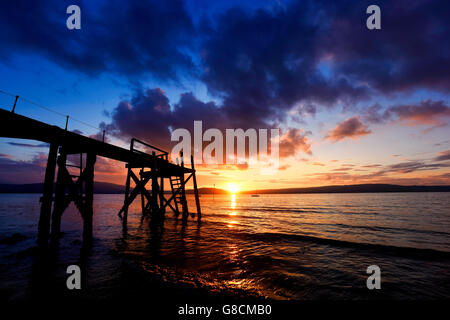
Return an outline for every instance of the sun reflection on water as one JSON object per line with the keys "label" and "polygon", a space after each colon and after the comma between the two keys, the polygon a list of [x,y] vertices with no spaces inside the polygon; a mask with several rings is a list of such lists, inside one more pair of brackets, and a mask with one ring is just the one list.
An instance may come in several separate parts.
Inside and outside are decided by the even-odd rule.
{"label": "sun reflection on water", "polygon": [[[236,196],[235,194],[231,194],[231,202],[230,207],[231,209],[235,209],[236,207]],[[231,228],[236,224],[239,222],[235,220],[231,220],[230,222],[229,220],[227,225],[230,229]],[[237,215],[236,211],[232,210],[229,214],[229,216],[235,216]]]}
{"label": "sun reflection on water", "polygon": [[234,220],[231,220],[227,222],[227,226],[230,228],[233,228],[237,223],[238,225],[238,221]]}

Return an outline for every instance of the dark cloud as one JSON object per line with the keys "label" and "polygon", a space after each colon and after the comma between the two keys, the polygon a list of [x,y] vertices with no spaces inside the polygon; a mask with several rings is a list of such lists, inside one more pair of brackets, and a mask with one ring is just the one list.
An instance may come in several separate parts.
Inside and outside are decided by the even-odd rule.
{"label": "dark cloud", "polygon": [[428,100],[422,102],[418,105],[404,105],[396,106],[392,107],[387,110],[387,114],[395,114],[399,120],[404,121],[410,121],[419,124],[437,124],[441,122],[443,117],[450,117],[450,108],[442,101],[434,101]]}
{"label": "dark cloud", "polygon": [[402,175],[390,176],[385,175],[384,172],[379,172],[368,174],[357,174],[346,172],[330,172],[328,173],[320,173],[312,174],[308,181],[312,181],[316,180],[321,183],[325,183],[322,181],[328,181],[327,183],[335,185],[344,184],[378,183],[384,183],[406,185],[448,185],[450,182],[450,174],[433,174],[423,177],[414,177]]}
{"label": "dark cloud", "polygon": [[37,144],[20,143],[12,142],[7,142],[9,145],[22,147],[35,148],[45,148],[49,146],[47,143]]}
{"label": "dark cloud", "polygon": [[[323,106],[347,105],[377,95],[421,88],[448,92],[450,61],[449,26],[447,14],[450,8],[449,1],[398,1],[380,4],[382,11],[382,30],[370,31],[365,27],[366,9],[372,1],[291,1],[283,6],[253,10],[235,8],[201,19],[189,15],[182,0],[160,1],[146,0],[94,2],[90,1],[34,1],[16,0],[13,5],[5,0],[0,6],[1,49],[0,56],[4,62],[14,53],[28,53],[41,55],[69,70],[75,70],[92,75],[107,72],[130,78],[135,82],[143,81],[147,75],[161,79],[178,79],[187,75],[194,79],[203,81],[209,92],[222,100],[222,114],[233,121],[234,127],[269,127],[286,119],[288,110],[295,108],[298,122],[303,117],[313,115]],[[79,4],[82,9],[82,29],[74,32],[66,29],[65,22],[65,9],[70,4]]]}
{"label": "dark cloud", "polygon": [[448,1],[412,1],[403,0],[392,2],[383,2],[379,4],[382,12],[382,30],[368,31],[365,25],[365,9],[373,2],[367,1],[353,1],[349,0],[336,2],[331,4],[327,1],[320,2],[328,7],[325,11],[329,18],[325,35],[320,43],[320,52],[333,56],[334,68],[335,72],[368,84],[372,88],[384,93],[388,93],[409,90],[417,88],[428,88],[437,90],[448,91],[450,84],[448,73],[450,65],[450,43],[446,40],[450,34],[448,16],[450,5]]}
{"label": "dark cloud", "polygon": [[450,140],[445,140],[447,141],[438,142],[440,143],[435,143],[434,146],[439,146],[447,144],[449,141],[450,143]]}
{"label": "dark cloud", "polygon": [[154,145],[169,149],[174,144],[170,142],[171,133],[171,129],[183,128],[187,129],[193,134],[193,126],[195,120],[203,120],[203,132],[209,128],[217,128],[222,129],[229,128],[233,128],[229,120],[213,102],[205,103],[195,98],[192,93],[186,93],[181,96],[179,102],[171,106],[169,100],[160,88],[138,91],[130,101],[121,101],[118,105],[111,113],[111,124],[101,124],[101,127],[109,133],[114,134],[119,137],[138,137]]}
{"label": "dark cloud", "polygon": [[388,120],[389,116],[387,112],[383,114],[382,110],[383,108],[380,104],[376,104],[369,107],[364,110],[362,118],[366,121],[370,123],[379,124],[384,123]]}
{"label": "dark cloud", "polygon": [[[2,44],[0,51],[0,57],[9,58],[11,53],[24,52],[37,53],[66,68],[86,73],[92,75],[104,72],[110,72],[130,77],[147,74],[163,79],[176,79],[179,73],[193,71],[193,64],[189,55],[184,52],[183,48],[190,45],[194,31],[191,19],[184,8],[184,2],[175,0],[165,1],[141,0],[121,1],[115,0],[103,2],[85,1],[56,1],[44,0],[38,1],[18,0],[13,3],[2,1],[0,5],[0,40]],[[72,4],[80,5],[82,18],[80,30],[73,31],[66,29],[66,7]]]}
{"label": "dark cloud", "polygon": [[[367,165],[356,168],[351,168],[343,167],[334,169],[330,172],[320,172],[310,175],[313,179],[329,181],[334,184],[353,183],[386,183],[409,184],[446,184],[450,183],[450,177],[448,173],[440,173],[432,174],[432,172],[441,169],[445,169],[450,167],[450,163],[435,162],[429,161],[409,161],[386,166],[378,165]],[[361,171],[360,168],[378,168],[378,170],[364,174],[356,174],[355,171]],[[423,171],[430,171],[428,175],[415,176],[410,174]]]}
{"label": "dark cloud", "polygon": [[223,98],[223,104],[227,107],[224,111],[233,118],[245,123],[254,123],[258,126],[273,121],[284,121],[287,111],[295,106],[300,114],[315,114],[317,104],[332,105],[339,101],[352,101],[368,96],[368,87],[350,81],[345,77],[338,75],[331,78],[324,77],[320,69],[320,38],[324,34],[323,25],[314,11],[327,8],[309,1],[293,2],[285,10],[248,12],[240,9],[233,9],[220,16],[206,34],[206,39],[203,43],[202,56],[205,71],[202,78],[211,93]]}
{"label": "dark cloud", "polygon": [[443,161],[450,160],[450,150],[445,150],[447,151],[443,151],[438,154],[438,156],[433,159],[436,161]]}
{"label": "dark cloud", "polygon": [[[111,123],[107,124],[103,123],[101,127],[109,133],[123,138],[138,137],[153,145],[158,146],[170,151],[176,142],[171,142],[171,130],[179,128],[188,129],[191,133],[191,139],[194,139],[193,129],[194,121],[201,120],[203,132],[210,128],[216,128],[222,131],[225,140],[225,128],[241,128],[245,130],[251,127],[253,123],[242,123],[242,127],[236,125],[239,121],[226,112],[227,106],[219,107],[214,102],[205,103],[199,100],[191,93],[182,94],[179,101],[173,105],[169,104],[169,100],[160,88],[138,91],[130,101],[121,101],[111,114]],[[281,158],[292,156],[301,151],[307,154],[311,154],[311,144],[306,136],[311,133],[298,128],[290,128],[280,138],[279,153]],[[267,124],[261,128],[267,128]]]}
{"label": "dark cloud", "polygon": [[334,171],[339,172],[346,171],[354,170],[350,167],[339,167],[341,168],[336,168],[331,171]]}
{"label": "dark cloud", "polygon": [[354,116],[354,117],[346,119],[346,120],[340,123],[332,130],[327,134],[326,139],[334,141],[339,141],[345,138],[349,138],[356,139],[360,137],[371,133],[367,126],[362,123],[358,116]]}
{"label": "dark cloud", "polygon": [[373,164],[371,165],[367,165],[361,166],[364,168],[377,168],[383,166],[380,164]]}
{"label": "dark cloud", "polygon": [[442,168],[450,167],[450,164],[440,163],[426,163],[422,161],[409,161],[388,166],[384,171],[385,172],[408,173],[424,170],[432,170]]}
{"label": "dark cloud", "polygon": [[21,161],[12,159],[9,155],[4,154],[0,155],[0,183],[11,183],[15,184],[26,183],[38,183],[43,182],[47,157],[44,153],[38,153],[29,161]]}
{"label": "dark cloud", "polygon": [[393,121],[397,121],[404,125],[413,126],[429,126],[422,132],[427,133],[434,129],[447,126],[450,118],[450,107],[443,101],[425,100],[416,104],[408,104],[391,106],[385,109],[381,105],[376,104],[368,108],[364,111],[362,116],[365,121],[377,124],[382,124]]}
{"label": "dark cloud", "polygon": [[338,1],[292,1],[283,9],[271,11],[260,10],[253,12],[235,9],[222,14],[207,31],[202,53],[204,68],[203,80],[207,85],[210,92],[222,98],[227,107],[225,111],[244,122],[263,123],[273,121],[283,121],[287,111],[294,107],[298,109],[300,115],[315,113],[318,106],[332,106],[342,102],[347,106],[376,94],[384,94],[418,88],[428,88],[446,92],[450,86],[446,70],[450,68],[448,37],[449,25],[446,13],[450,10],[448,2],[415,1],[413,5],[408,1],[398,1],[382,7],[383,30],[369,31],[365,25],[365,11],[371,1]]}
{"label": "dark cloud", "polygon": [[410,125],[446,125],[446,120],[450,118],[450,107],[443,101],[439,101],[425,100],[418,104],[398,105],[389,107],[383,111],[381,105],[375,105],[368,108],[363,116],[368,122],[375,123],[384,123],[388,121],[396,121],[396,120],[405,122]]}

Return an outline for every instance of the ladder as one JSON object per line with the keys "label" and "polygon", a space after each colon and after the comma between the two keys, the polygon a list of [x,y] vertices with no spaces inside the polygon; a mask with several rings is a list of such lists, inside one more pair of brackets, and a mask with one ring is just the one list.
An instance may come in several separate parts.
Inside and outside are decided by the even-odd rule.
{"label": "ladder", "polygon": [[[75,168],[79,169],[79,175],[75,174],[69,174],[73,181],[73,179],[75,179],[74,183],[75,182],[81,177],[83,169],[83,155],[81,152],[80,155],[79,165],[73,164],[69,164],[67,158],[66,159],[65,166],[68,167]],[[83,191],[83,186],[81,182],[78,186],[79,188],[79,197],[82,202],[84,200]],[[82,210],[81,209],[78,202],[75,202],[76,207],[80,210]]]}
{"label": "ladder", "polygon": [[77,179],[81,176],[82,172],[83,162],[83,155],[81,152],[80,155],[79,165],[72,164],[68,164],[66,158],[66,167],[78,168],[79,170],[79,175],[76,175],[70,174],[71,178],[77,178]]}
{"label": "ladder", "polygon": [[179,206],[179,204],[183,210],[183,208],[185,204],[186,199],[183,199],[182,191],[178,189],[182,188],[181,180],[179,176],[172,176],[170,177],[170,181],[172,192],[174,195],[177,191],[181,191],[174,196],[173,200],[175,205],[176,215],[177,217],[180,213]]}

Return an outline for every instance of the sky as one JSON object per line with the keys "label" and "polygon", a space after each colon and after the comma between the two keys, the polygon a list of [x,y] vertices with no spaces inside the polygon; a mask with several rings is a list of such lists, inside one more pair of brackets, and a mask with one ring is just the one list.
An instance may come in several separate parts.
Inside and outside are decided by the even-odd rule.
{"label": "sky", "polygon": [[[0,2],[0,107],[10,110],[14,102],[14,95],[20,95],[15,112],[49,123],[64,127],[66,115],[70,115],[69,129],[92,137],[105,130],[108,142],[127,147],[132,136],[169,150],[175,144],[170,141],[171,130],[182,128],[192,130],[195,119],[203,121],[203,130],[216,127],[223,132],[228,128],[280,129],[280,168],[274,175],[262,175],[259,167],[248,165],[197,165],[199,187],[236,188],[242,190],[368,183],[379,183],[439,185],[450,184],[450,82],[449,1],[309,1],[305,0],[215,1],[30,1]],[[43,181],[48,145],[35,141],[0,138],[0,183],[35,183]],[[96,180],[123,184],[125,177],[124,165],[99,157],[96,167]],[[68,30],[66,8],[73,3],[81,7],[81,30]],[[373,3],[381,8],[381,30],[368,30],[366,8]],[[57,112],[53,113],[38,107],[30,101]]]}

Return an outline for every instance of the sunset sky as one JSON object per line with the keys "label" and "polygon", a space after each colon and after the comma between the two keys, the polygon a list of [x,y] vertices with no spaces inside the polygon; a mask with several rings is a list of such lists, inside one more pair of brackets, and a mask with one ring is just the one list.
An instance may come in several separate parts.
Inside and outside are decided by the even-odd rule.
{"label": "sunset sky", "polygon": [[[131,136],[171,150],[170,129],[185,128],[192,130],[194,120],[202,120],[204,129],[211,128],[281,128],[280,169],[276,175],[260,175],[258,166],[198,166],[199,187],[235,188],[240,190],[368,183],[422,184],[433,185],[450,184],[450,36],[450,1],[298,1],[292,0],[224,1],[26,1],[0,2],[0,90],[20,95],[16,109],[17,113],[63,127],[66,118],[38,108],[26,101],[22,97],[91,125],[70,120],[68,129],[94,136],[105,128],[109,142],[127,147]],[[35,183],[43,181],[48,146],[36,141],[0,138],[0,183]],[[96,180],[124,184],[124,164],[99,158],[96,167]],[[67,30],[66,25],[66,7],[72,4],[79,5],[82,13],[81,30]],[[366,9],[372,3],[381,7],[382,30],[368,30]],[[0,93],[0,107],[10,110],[15,98]]]}

